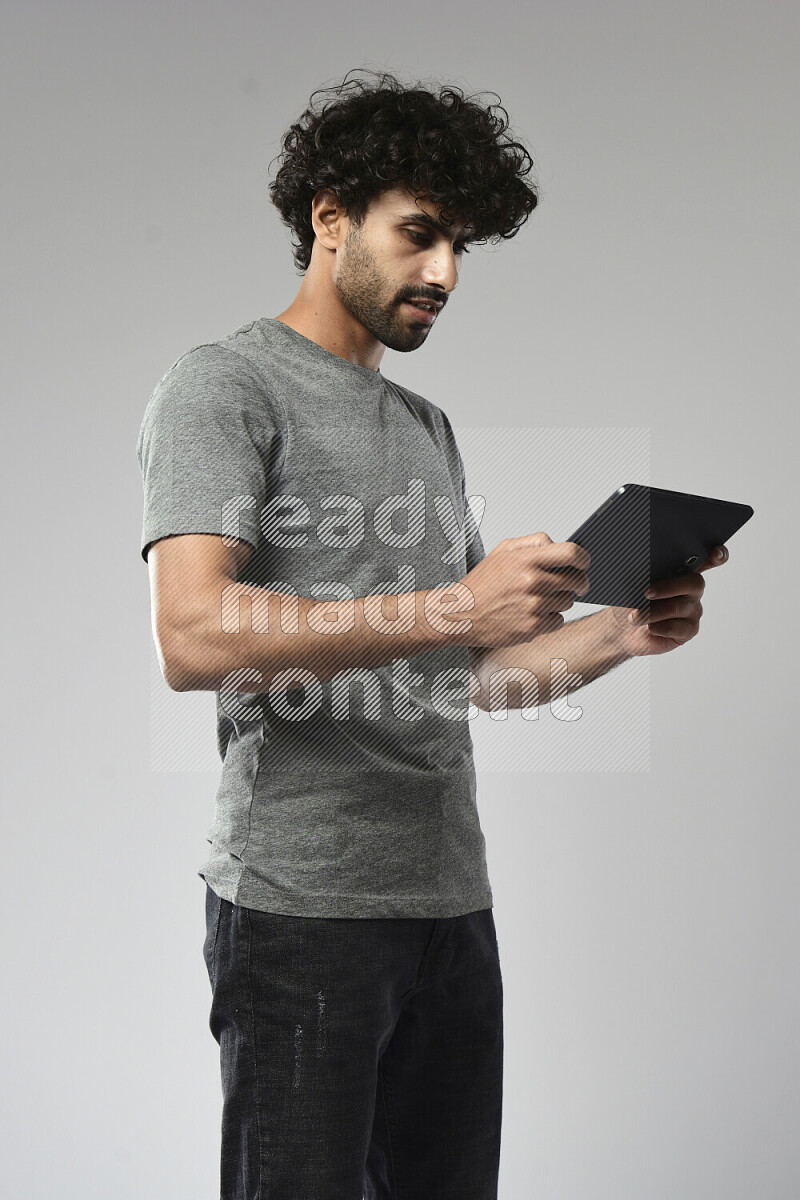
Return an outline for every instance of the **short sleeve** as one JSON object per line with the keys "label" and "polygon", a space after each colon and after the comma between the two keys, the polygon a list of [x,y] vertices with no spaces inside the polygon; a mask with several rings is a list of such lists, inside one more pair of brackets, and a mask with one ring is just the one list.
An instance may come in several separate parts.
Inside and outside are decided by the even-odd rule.
{"label": "short sleeve", "polygon": [[480,532],[471,509],[467,503],[467,498],[464,464],[459,450],[458,457],[460,466],[462,493],[462,519],[464,523],[466,545],[466,568],[468,574],[486,555]]}
{"label": "short sleeve", "polygon": [[285,419],[282,406],[271,396],[261,372],[244,355],[220,345],[207,344],[188,351],[161,377],[147,404],[138,437],[137,452],[144,489],[141,553],[146,563],[150,544],[166,536],[197,533],[234,534],[257,548],[260,535],[260,513],[278,483],[285,446]]}

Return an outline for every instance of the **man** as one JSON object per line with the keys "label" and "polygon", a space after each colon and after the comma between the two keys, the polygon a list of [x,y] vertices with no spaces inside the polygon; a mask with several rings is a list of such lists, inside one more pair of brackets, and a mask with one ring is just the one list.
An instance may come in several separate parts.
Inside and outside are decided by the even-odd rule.
{"label": "man", "polygon": [[562,657],[585,684],[632,656],[671,650],[698,633],[703,582],[698,573],[662,583],[645,621],[628,623],[629,610],[607,609],[565,627],[563,614],[588,588],[588,554],[574,543],[554,543],[543,532],[503,541],[487,555],[467,499],[463,465],[448,417],[435,404],[381,375],[384,348],[407,352],[422,346],[454,293],[468,244],[513,236],[537,205],[528,156],[495,113],[447,87],[436,94],[383,73],[372,85],[346,79],[322,109],[309,108],[284,137],[282,164],[269,190],[292,233],[302,284],[286,310],[184,354],[160,380],[147,406],[137,447],[146,491],[141,551],[150,568],[154,631],[164,678],[173,690],[215,690],[222,773],[207,859],[198,873],[207,882],[205,959],[212,988],[211,1029],[220,1046],[223,1096],[221,1187],[222,1200],[428,1197],[432,1200],[493,1200],[497,1196],[502,1094],[502,984],[484,845],[475,802],[475,774],[464,700],[486,709],[496,702],[490,682],[510,666],[534,671],[546,704],[550,658]]}

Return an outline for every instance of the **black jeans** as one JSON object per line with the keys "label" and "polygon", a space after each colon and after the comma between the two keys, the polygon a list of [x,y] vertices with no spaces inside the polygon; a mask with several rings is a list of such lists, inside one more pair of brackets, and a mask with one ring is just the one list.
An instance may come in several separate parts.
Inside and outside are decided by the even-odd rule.
{"label": "black jeans", "polygon": [[450,918],[310,918],[262,912],[221,900],[207,883],[204,956],[213,992],[209,1026],[220,1047],[222,1086],[221,1200],[476,1200],[496,1200],[501,1134],[503,1036],[503,992],[492,908]]}

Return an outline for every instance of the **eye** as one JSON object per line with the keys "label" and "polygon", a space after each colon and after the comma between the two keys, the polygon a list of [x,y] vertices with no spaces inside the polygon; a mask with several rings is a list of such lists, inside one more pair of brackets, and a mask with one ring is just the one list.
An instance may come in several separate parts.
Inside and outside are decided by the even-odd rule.
{"label": "eye", "polygon": [[[419,244],[430,244],[431,239],[427,235],[421,234],[411,230],[407,230],[408,234]],[[455,247],[455,254],[469,253],[469,251],[465,245],[461,244]]]}

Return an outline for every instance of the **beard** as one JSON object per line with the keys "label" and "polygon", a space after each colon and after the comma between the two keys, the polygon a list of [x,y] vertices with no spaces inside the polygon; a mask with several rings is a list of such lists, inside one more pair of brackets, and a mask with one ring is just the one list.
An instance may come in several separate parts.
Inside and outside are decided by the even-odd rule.
{"label": "beard", "polygon": [[408,352],[417,348],[425,341],[430,327],[422,324],[416,324],[402,316],[402,304],[395,299],[388,299],[392,292],[392,286],[383,273],[359,227],[351,226],[344,244],[334,282],[343,305],[375,338],[388,348],[401,352]]}

